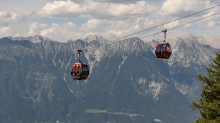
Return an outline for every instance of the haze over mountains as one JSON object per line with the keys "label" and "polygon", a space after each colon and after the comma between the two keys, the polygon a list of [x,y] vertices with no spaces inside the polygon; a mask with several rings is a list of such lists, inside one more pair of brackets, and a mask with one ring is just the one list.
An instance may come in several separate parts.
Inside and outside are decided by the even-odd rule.
{"label": "haze over mountains", "polygon": [[[205,69],[209,65],[211,60],[215,57],[214,52],[219,51],[217,43],[220,39],[220,36],[215,36],[208,38],[204,38],[200,36],[186,35],[166,40],[170,43],[172,50],[172,54],[169,60],[158,60],[154,54],[154,49],[157,43],[163,40],[156,39],[149,42],[143,41],[136,37],[109,43],[107,39],[96,35],[91,35],[82,39],[74,40],[70,40],[66,43],[57,42],[41,36],[25,37],[7,37],[0,39],[0,72],[4,73],[38,63],[45,62],[41,65],[37,65],[17,71],[3,75],[1,78],[28,71],[29,72],[1,80],[0,99],[0,120],[6,122],[53,122],[60,121],[66,123],[71,122],[80,123],[78,122],[94,123],[99,122],[136,123],[140,123],[144,122],[149,123],[157,122],[172,123],[183,123],[195,121],[200,115],[198,111],[193,112],[190,108],[192,100],[200,98],[201,88],[196,76],[199,73],[206,74]],[[78,61],[76,53],[77,49],[85,50],[81,55],[81,60],[89,65],[90,73],[88,80],[84,81],[76,81],[71,78],[70,74],[70,70],[73,64]],[[107,112],[103,113],[95,112],[88,112],[88,109],[106,110]],[[50,66],[35,70],[34,69],[48,65]],[[106,43],[106,45],[100,46],[98,45]],[[44,62],[51,59],[53,61]]]}

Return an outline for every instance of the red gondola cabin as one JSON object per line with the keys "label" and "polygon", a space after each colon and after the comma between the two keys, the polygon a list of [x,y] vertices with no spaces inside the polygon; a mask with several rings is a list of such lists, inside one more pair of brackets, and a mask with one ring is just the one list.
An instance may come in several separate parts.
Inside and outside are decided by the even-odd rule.
{"label": "red gondola cabin", "polygon": [[157,58],[160,59],[169,59],[169,57],[170,57],[172,52],[171,47],[169,44],[170,43],[158,43],[155,49],[155,53]]}
{"label": "red gondola cabin", "polygon": [[82,61],[80,61],[80,52],[81,52],[83,51],[78,49],[77,51],[78,53],[78,59],[79,63],[76,63],[72,66],[71,71],[71,75],[74,80],[86,80],[88,78],[89,74],[89,68],[86,63],[82,63]]}
{"label": "red gondola cabin", "polygon": [[89,69],[87,65],[88,64],[82,63],[75,63],[72,67],[71,71],[71,75],[74,80],[86,80],[88,78],[89,74]]}

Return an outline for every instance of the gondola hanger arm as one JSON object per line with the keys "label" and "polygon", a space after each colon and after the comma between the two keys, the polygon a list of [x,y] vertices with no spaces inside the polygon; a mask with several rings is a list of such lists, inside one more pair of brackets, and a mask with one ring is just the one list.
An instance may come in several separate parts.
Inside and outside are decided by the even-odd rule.
{"label": "gondola hanger arm", "polygon": [[164,41],[162,41],[166,43],[166,35],[167,29],[165,29],[161,31],[164,32]]}
{"label": "gondola hanger arm", "polygon": [[82,52],[82,50],[78,49],[77,51],[78,55],[78,60],[80,64],[82,61],[80,61],[80,52]]}

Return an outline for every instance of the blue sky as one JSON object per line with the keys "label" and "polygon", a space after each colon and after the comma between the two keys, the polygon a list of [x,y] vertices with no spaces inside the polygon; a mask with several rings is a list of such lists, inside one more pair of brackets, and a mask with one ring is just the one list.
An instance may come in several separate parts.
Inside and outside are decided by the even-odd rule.
{"label": "blue sky", "polygon": [[[107,39],[113,40],[154,26],[161,24],[186,15],[220,4],[220,0],[60,0],[56,1],[52,0],[0,0],[0,38],[10,36],[28,36],[41,35],[59,41],[65,42],[69,40],[81,39],[87,35],[100,35]],[[204,20],[184,26],[174,30],[170,30],[167,34],[167,38],[171,38],[183,35],[191,34],[205,37],[209,37],[215,35],[219,35],[220,29],[220,14]],[[160,31],[166,28],[168,29],[214,13],[220,12],[220,6],[215,8],[194,16],[168,24],[133,36],[131,37],[143,37]],[[154,38],[163,38],[163,33],[147,38],[143,40],[150,40]]]}

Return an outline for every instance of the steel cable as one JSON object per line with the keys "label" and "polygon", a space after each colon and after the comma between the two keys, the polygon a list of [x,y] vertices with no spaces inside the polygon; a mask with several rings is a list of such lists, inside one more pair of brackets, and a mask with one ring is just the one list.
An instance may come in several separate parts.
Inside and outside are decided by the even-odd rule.
{"label": "steel cable", "polygon": [[[199,19],[186,23],[178,26],[172,27],[174,28],[166,29],[169,30],[176,29],[177,28],[188,24],[193,23],[197,21],[205,19],[212,16],[220,14],[220,12],[213,14]],[[43,67],[38,68],[24,72],[17,74],[13,75],[3,78],[0,79],[1,80],[9,78],[15,76],[25,73],[39,69],[53,65],[55,64],[49,64],[51,65],[47,65]],[[145,36],[140,38],[141,39],[152,36],[157,34],[162,33],[161,30],[160,32],[154,33],[150,35]],[[71,59],[69,59],[62,61],[56,63],[56,64],[59,63],[73,59],[72,57]],[[125,42],[121,44],[118,45],[120,45],[125,44],[130,42],[132,41],[127,41],[129,42]],[[107,48],[103,49],[98,51],[106,50]],[[111,46],[114,47],[116,46]],[[110,48],[112,47],[107,47]],[[82,54],[81,56],[83,56]]]}
{"label": "steel cable", "polygon": [[[212,7],[199,11],[194,13],[180,18],[164,23],[150,28],[134,33],[131,34],[117,39],[110,41],[107,42],[103,44],[101,44],[91,48],[83,50],[81,51],[90,50],[96,48],[109,43],[112,42],[114,42],[120,40],[124,38],[126,38],[133,35],[149,30],[163,25],[179,20],[193,15],[206,11],[210,9],[212,9],[216,7],[220,6],[220,5],[217,5]],[[52,59],[53,60],[49,60],[39,63],[35,64],[25,67],[11,71],[4,73],[0,74],[0,75],[4,75],[10,73],[20,70],[31,67],[45,63],[47,63],[47,62],[62,58],[62,57],[66,57],[72,55],[77,54],[77,52],[74,53],[66,55],[56,58]]]}

